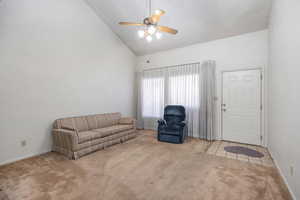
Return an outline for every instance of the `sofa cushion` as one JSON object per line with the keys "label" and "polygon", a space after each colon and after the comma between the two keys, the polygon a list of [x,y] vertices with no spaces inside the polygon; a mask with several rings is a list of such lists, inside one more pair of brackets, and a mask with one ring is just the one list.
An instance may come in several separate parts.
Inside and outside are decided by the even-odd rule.
{"label": "sofa cushion", "polygon": [[116,125],[118,124],[120,119],[121,119],[121,114],[119,113],[107,113],[109,114],[105,114],[106,121],[111,125]]}
{"label": "sofa cushion", "polygon": [[85,117],[69,117],[71,118],[66,118],[60,119],[55,121],[54,126],[54,127],[60,129],[58,128],[73,130],[83,131],[87,131],[88,130],[88,126],[87,121]]}
{"label": "sofa cushion", "polygon": [[75,125],[77,130],[80,131],[85,131],[89,130],[89,129],[86,117],[74,117],[73,120],[74,118]]}
{"label": "sofa cushion", "polygon": [[129,130],[133,128],[133,126],[131,125],[113,125],[115,126],[106,127],[98,129],[95,129],[92,131],[97,132],[102,134],[102,137],[104,137],[108,135],[111,135],[118,132]]}
{"label": "sofa cushion", "polygon": [[56,120],[54,127],[58,129],[62,128],[63,129],[67,129],[72,130],[76,129],[75,124],[73,120],[73,118],[63,118],[65,119],[60,119]]}
{"label": "sofa cushion", "polygon": [[78,137],[78,143],[82,143],[93,140],[93,139],[100,138],[96,135],[97,133],[98,132],[94,132],[89,130],[90,131],[82,131],[77,133]]}
{"label": "sofa cushion", "polygon": [[87,121],[89,129],[89,130],[96,129],[98,128],[97,124],[97,120],[96,115],[88,115],[90,116],[86,116]]}
{"label": "sofa cushion", "polygon": [[97,123],[97,128],[109,127],[110,126],[117,125],[119,121],[121,118],[121,114],[119,113],[111,113],[107,114],[103,114],[95,115]]}
{"label": "sofa cushion", "polygon": [[96,121],[97,125],[96,123],[96,128],[95,129],[107,126],[109,125],[106,123],[105,116],[104,114],[97,114],[96,116],[95,114]]}
{"label": "sofa cushion", "polygon": [[112,135],[100,138],[98,138],[91,140],[80,143],[74,145],[73,150],[76,151],[86,148],[90,147],[90,146],[99,144],[107,142],[107,141],[123,137],[129,135],[127,134],[132,134],[136,131],[133,129],[129,129],[131,130],[123,131],[118,133],[112,134]]}
{"label": "sofa cushion", "polygon": [[103,128],[86,131],[79,132],[78,135],[78,142],[81,143],[88,141],[94,140],[95,139],[104,137],[117,133],[128,130],[132,129],[134,127],[131,125],[113,125],[115,126],[105,127]]}

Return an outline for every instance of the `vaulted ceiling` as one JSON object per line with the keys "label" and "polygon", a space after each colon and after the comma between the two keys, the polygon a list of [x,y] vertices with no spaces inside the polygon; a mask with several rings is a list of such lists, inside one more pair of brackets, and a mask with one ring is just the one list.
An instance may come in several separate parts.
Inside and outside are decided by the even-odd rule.
{"label": "vaulted ceiling", "polygon": [[152,0],[152,9],[163,9],[167,13],[161,18],[160,25],[169,26],[175,28],[179,31],[177,35],[164,34],[160,40],[153,40],[150,44],[144,39],[140,39],[137,34],[139,27],[125,26],[121,26],[117,23],[121,21],[140,22],[148,15],[148,0],[85,0],[97,13],[104,21],[120,38],[136,55],[142,55],[159,51],[186,46],[192,44],[214,40],[264,29],[268,27],[269,14],[272,0]]}

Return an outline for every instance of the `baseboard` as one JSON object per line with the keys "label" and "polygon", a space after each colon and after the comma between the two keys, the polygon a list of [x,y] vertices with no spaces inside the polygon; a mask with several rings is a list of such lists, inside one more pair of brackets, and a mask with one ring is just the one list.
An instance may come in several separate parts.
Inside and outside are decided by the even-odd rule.
{"label": "baseboard", "polygon": [[279,172],[279,173],[287,187],[289,192],[290,192],[291,196],[292,196],[293,200],[297,200],[297,199],[291,188],[288,183],[288,182],[281,169],[271,150],[268,148],[270,154],[273,160],[276,167]]}
{"label": "baseboard", "polygon": [[1,162],[0,165],[1,166],[13,163],[19,161],[30,158],[35,157],[49,152],[52,150],[46,150],[48,151],[38,153],[34,153],[24,156],[8,160]]}

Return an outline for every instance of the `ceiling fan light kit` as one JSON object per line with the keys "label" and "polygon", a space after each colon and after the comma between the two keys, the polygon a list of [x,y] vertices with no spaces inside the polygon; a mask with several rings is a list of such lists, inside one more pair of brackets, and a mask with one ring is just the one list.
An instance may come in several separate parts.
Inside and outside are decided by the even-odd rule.
{"label": "ceiling fan light kit", "polygon": [[162,33],[160,32],[156,32],[156,34],[155,34],[157,39],[161,39],[162,35]]}
{"label": "ceiling fan light kit", "polygon": [[145,31],[144,30],[140,30],[138,31],[138,35],[140,38],[144,38],[145,36]]}
{"label": "ceiling fan light kit", "polygon": [[153,38],[151,37],[153,36],[149,35],[146,37],[147,42],[151,42]]}
{"label": "ceiling fan light kit", "polygon": [[147,42],[151,42],[153,39],[153,35],[155,35],[156,39],[161,39],[162,37],[162,32],[163,32],[176,35],[178,31],[174,29],[164,26],[159,26],[158,23],[160,19],[161,16],[165,14],[165,11],[158,9],[153,12],[155,13],[151,15],[151,0],[149,0],[149,14],[150,16],[145,18],[142,23],[123,22],[119,22],[120,25],[135,26],[142,26],[143,28],[142,30],[138,30],[138,36],[141,38],[145,38]]}
{"label": "ceiling fan light kit", "polygon": [[147,31],[150,35],[153,35],[156,31],[156,27],[153,25],[149,25]]}

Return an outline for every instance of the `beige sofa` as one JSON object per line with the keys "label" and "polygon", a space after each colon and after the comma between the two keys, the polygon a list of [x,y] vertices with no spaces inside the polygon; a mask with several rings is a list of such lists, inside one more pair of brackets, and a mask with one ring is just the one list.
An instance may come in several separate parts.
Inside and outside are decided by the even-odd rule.
{"label": "beige sofa", "polygon": [[121,118],[121,113],[111,113],[107,114],[101,114],[77,117],[58,119],[54,122],[53,129],[53,151],[61,153],[67,156],[71,159],[77,159],[87,154],[98,150],[103,149],[114,144],[121,143],[132,138],[136,137],[136,120],[132,118]]}

